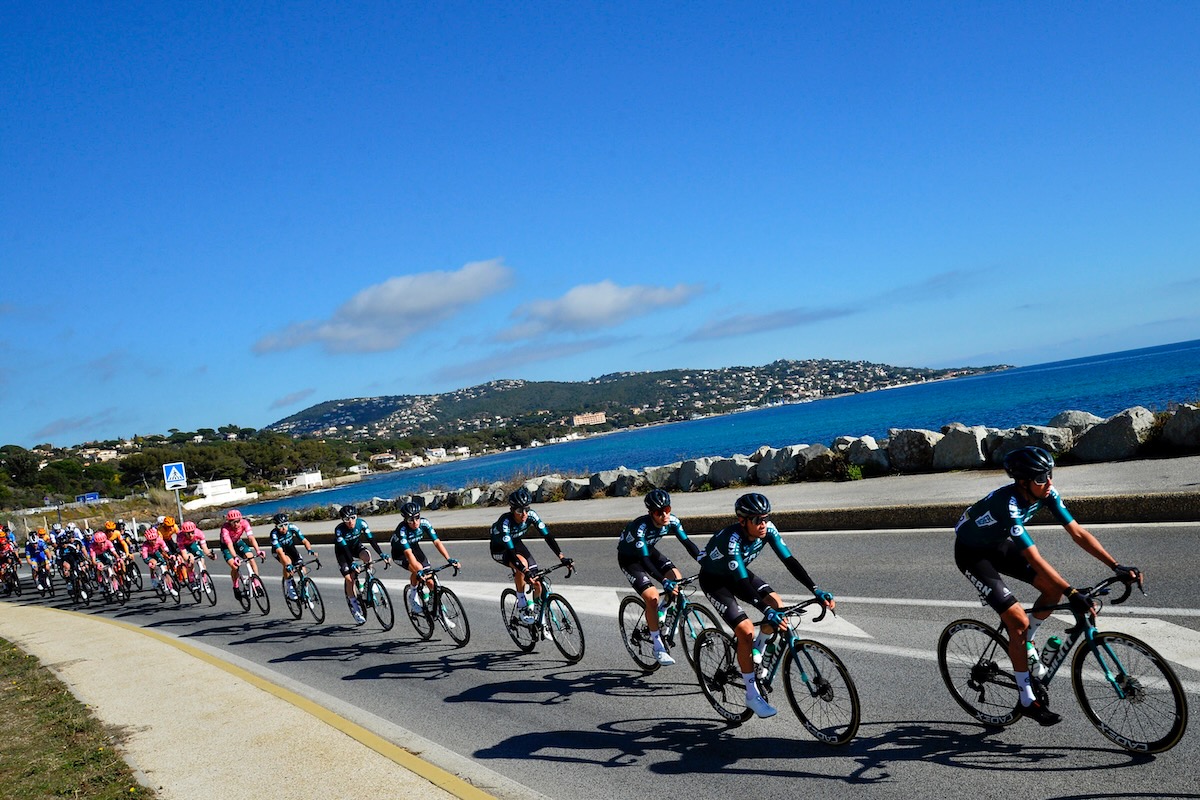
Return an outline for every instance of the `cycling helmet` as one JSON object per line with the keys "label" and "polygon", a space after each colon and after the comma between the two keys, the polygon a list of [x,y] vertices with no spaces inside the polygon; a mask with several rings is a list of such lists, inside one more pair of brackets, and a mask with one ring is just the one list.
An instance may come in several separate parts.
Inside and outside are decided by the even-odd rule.
{"label": "cycling helmet", "polygon": [[166,518],[166,517],[161,515],[157,517],[156,524],[163,524]]}
{"label": "cycling helmet", "polygon": [[101,545],[105,544],[108,540],[108,535],[103,531],[95,533],[94,540],[95,543]]}
{"label": "cycling helmet", "polygon": [[230,522],[236,522],[242,519],[242,513],[237,509],[230,509],[226,514],[226,520]]}
{"label": "cycling helmet", "polygon": [[1007,474],[1015,480],[1036,480],[1049,478],[1055,465],[1052,455],[1045,449],[1034,446],[1026,446],[1013,451],[1004,458],[1004,467]]}
{"label": "cycling helmet", "polygon": [[420,507],[416,502],[409,501],[402,505],[400,511],[403,517],[407,519],[415,519],[420,517],[421,511]]}
{"label": "cycling helmet", "polygon": [[185,533],[192,533],[196,531],[197,527],[194,522],[189,520],[184,522],[181,527],[181,531]]}
{"label": "cycling helmet", "polygon": [[355,505],[344,505],[339,510],[338,514],[341,519],[345,520],[350,517],[358,515],[358,511]]}
{"label": "cycling helmet", "polygon": [[527,510],[531,507],[533,500],[532,496],[525,487],[521,487],[509,494],[508,501],[510,508],[514,510],[520,509]]}
{"label": "cycling helmet", "polygon": [[173,516],[166,516],[163,520],[163,524],[168,527],[175,527],[175,520]]}
{"label": "cycling helmet", "polygon": [[735,503],[735,513],[740,518],[748,518],[757,516],[768,515],[771,511],[771,505],[769,500],[763,495],[759,493],[748,493],[739,497]]}
{"label": "cycling helmet", "polygon": [[669,493],[661,489],[654,489],[647,494],[644,499],[646,508],[651,511],[661,511],[670,508],[671,504],[671,499]]}
{"label": "cycling helmet", "polygon": [[60,531],[64,528],[63,527],[61,523],[56,522],[52,525],[52,529],[56,532]]}
{"label": "cycling helmet", "polygon": [[116,530],[116,524],[112,521],[106,521],[104,528],[105,531],[112,531]]}
{"label": "cycling helmet", "polygon": [[68,531],[72,531],[77,530],[77,525],[73,522],[69,522],[67,525],[67,529]]}
{"label": "cycling helmet", "polygon": [[272,518],[274,525],[279,526],[289,523],[289,518],[288,514],[280,512],[280,513],[275,514]]}
{"label": "cycling helmet", "polygon": [[153,541],[159,537],[159,533],[157,528],[151,527],[146,531],[145,536],[146,541]]}

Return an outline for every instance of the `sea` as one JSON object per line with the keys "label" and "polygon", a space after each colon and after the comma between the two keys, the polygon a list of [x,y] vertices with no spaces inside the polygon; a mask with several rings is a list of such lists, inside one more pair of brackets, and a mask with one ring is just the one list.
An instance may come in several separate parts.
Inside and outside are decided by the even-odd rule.
{"label": "sea", "polygon": [[364,502],[430,490],[464,488],[499,481],[557,473],[566,476],[582,476],[617,467],[636,469],[707,456],[749,455],[762,446],[780,447],[796,444],[828,444],[841,435],[886,437],[891,428],[939,429],[950,422],[1004,428],[1025,424],[1045,424],[1063,410],[1082,410],[1105,418],[1135,405],[1162,412],[1174,404],[1200,402],[1200,340],[1191,341],[1016,368],[980,375],[918,384],[609,433],[575,441],[499,453],[414,469],[376,474],[354,484],[246,506],[242,511],[259,515],[314,506]]}

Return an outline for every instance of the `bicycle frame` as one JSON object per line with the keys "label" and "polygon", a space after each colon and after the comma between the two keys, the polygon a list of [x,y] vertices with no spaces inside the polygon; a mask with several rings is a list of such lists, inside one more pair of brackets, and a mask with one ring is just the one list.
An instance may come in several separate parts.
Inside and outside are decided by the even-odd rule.
{"label": "bicycle frame", "polygon": [[[813,679],[804,665],[806,661],[813,671],[817,670],[816,665],[808,657],[800,660],[803,654],[795,645],[801,639],[795,632],[797,625],[804,613],[804,608],[815,603],[821,603],[820,599],[815,597],[806,601],[779,609],[780,614],[789,619],[787,636],[778,628],[770,636],[767,641],[774,644],[773,652],[770,663],[763,665],[766,670],[766,677],[759,680],[768,692],[784,660],[785,646],[800,666],[802,678],[814,697],[819,692],[813,688]],[[814,623],[823,620],[829,609],[822,604],[820,614],[813,619]],[[784,647],[780,647],[780,638],[785,638]],[[759,628],[764,623],[759,622]]]}

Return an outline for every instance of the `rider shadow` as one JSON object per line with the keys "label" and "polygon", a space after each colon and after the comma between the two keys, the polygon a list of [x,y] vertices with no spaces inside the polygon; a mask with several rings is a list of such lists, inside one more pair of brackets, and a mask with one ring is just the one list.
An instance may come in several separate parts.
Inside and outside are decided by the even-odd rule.
{"label": "rider shadow", "polygon": [[465,653],[454,647],[447,645],[449,652],[436,658],[373,665],[343,676],[342,680],[415,679],[427,681],[445,679],[456,671],[473,670],[481,672],[514,671],[515,661],[519,658],[518,654],[474,653]]}
{"label": "rider shadow", "polygon": [[[397,649],[410,646],[410,643],[394,640],[371,641],[354,640],[341,644],[333,644],[323,647],[291,652],[272,659],[267,663],[342,662],[356,661],[361,658],[371,656],[394,656]],[[331,630],[323,636],[330,639],[343,635],[343,632]]]}
{"label": "rider shadow", "polygon": [[455,695],[447,696],[444,700],[449,703],[482,703],[556,705],[569,701],[576,694],[622,697],[647,697],[656,693],[657,689],[636,678],[631,679],[627,673],[574,670],[568,669],[530,679],[527,669],[513,670],[519,677],[509,680],[480,683]]}

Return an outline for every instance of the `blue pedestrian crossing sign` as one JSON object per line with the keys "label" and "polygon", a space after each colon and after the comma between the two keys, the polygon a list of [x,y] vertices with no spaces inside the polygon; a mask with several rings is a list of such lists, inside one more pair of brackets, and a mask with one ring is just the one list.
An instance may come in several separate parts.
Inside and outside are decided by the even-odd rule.
{"label": "blue pedestrian crossing sign", "polygon": [[185,463],[181,462],[167,463],[162,466],[165,484],[167,490],[186,488],[187,483]]}

